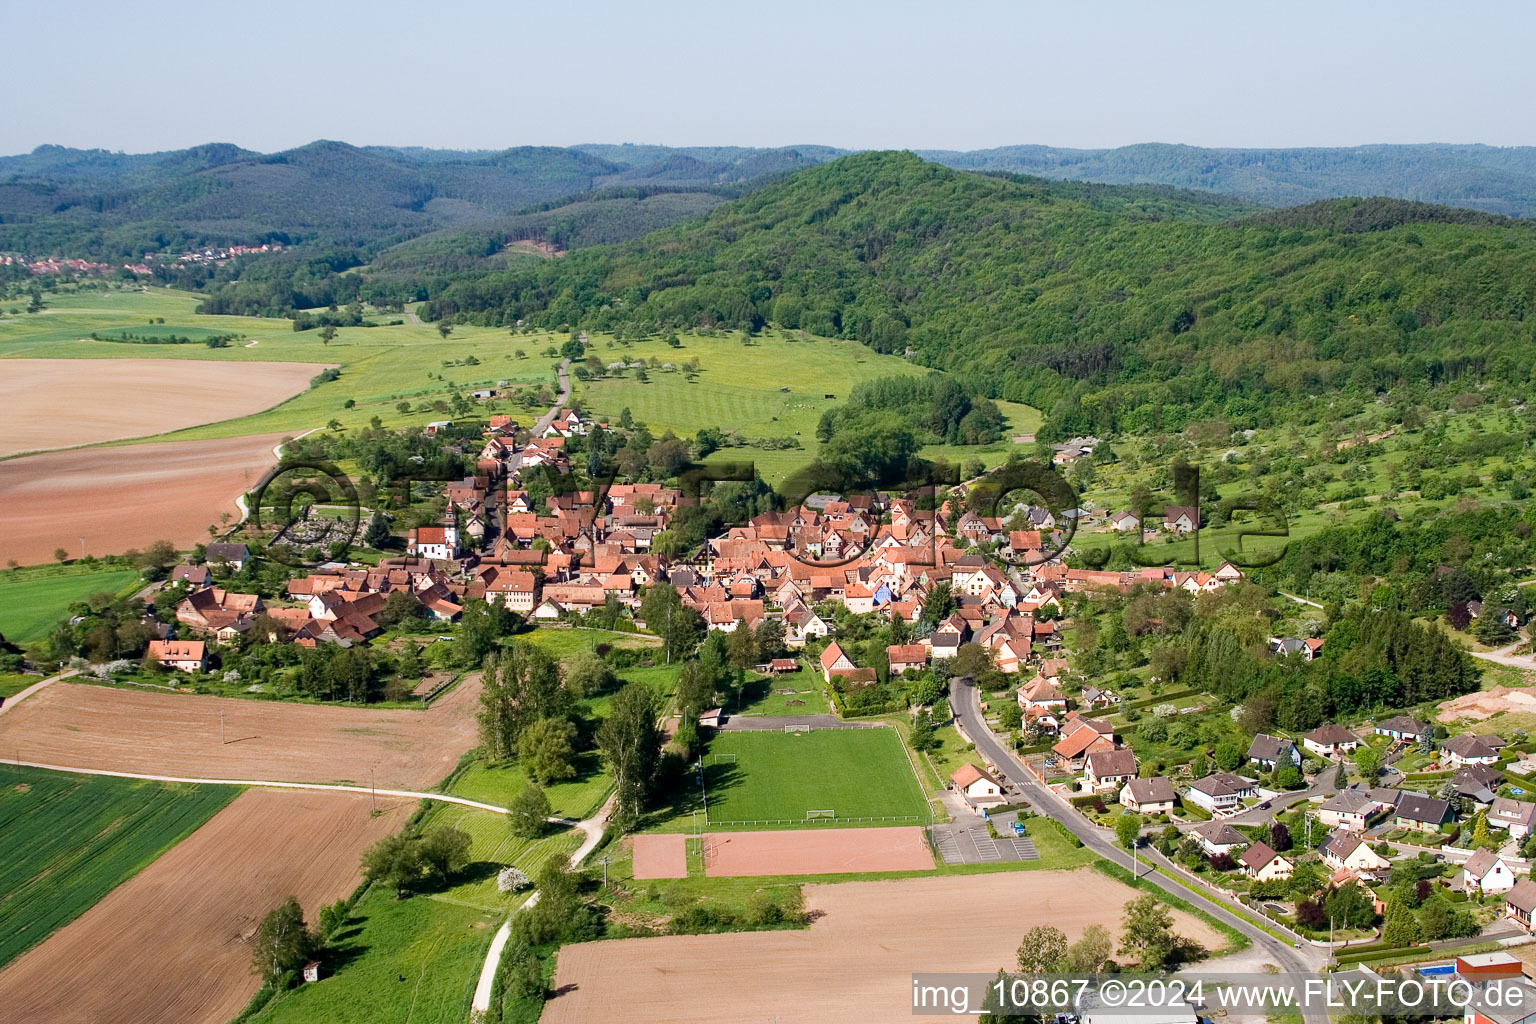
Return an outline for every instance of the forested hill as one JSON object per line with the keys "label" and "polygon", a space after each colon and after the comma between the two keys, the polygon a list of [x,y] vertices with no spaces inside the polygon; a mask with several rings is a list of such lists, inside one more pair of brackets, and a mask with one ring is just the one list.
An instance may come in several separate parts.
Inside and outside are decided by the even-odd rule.
{"label": "forested hill", "polygon": [[1178,427],[1187,417],[1228,416],[1237,427],[1268,421],[1275,405],[1341,389],[1525,387],[1536,363],[1536,226],[1518,222],[1462,224],[1463,211],[1378,210],[1367,230],[1332,223],[1327,210],[1314,210],[1293,225],[1258,222],[1167,192],[967,175],[899,153],[869,153],[805,170],[691,221],[630,242],[576,252],[545,265],[458,281],[442,290],[427,307],[433,317],[647,330],[711,324],[752,327],[768,323],[850,338],[961,374],[984,393],[1045,408],[1056,433]]}
{"label": "forested hill", "polygon": [[1064,149],[1042,146],[1014,146],[968,152],[918,151],[920,156],[959,169],[999,171],[1116,184],[1155,183],[1217,192],[1267,206],[1292,206],[1326,198],[1381,195],[1464,207],[1513,216],[1536,215],[1536,147],[1499,147],[1443,144],[1377,145],[1344,148],[1216,149],[1154,143],[1096,150]]}
{"label": "forested hill", "polygon": [[231,145],[213,144],[175,152],[133,155],[45,146],[23,156],[0,157],[0,252],[112,259],[210,244],[308,243],[372,250],[432,231],[466,228],[598,189],[643,188],[649,193],[726,189],[815,164],[827,156],[819,148],[806,155],[795,149],[624,153],[618,162],[575,148],[523,147],[490,153],[360,146],[324,141],[275,154],[254,153]]}

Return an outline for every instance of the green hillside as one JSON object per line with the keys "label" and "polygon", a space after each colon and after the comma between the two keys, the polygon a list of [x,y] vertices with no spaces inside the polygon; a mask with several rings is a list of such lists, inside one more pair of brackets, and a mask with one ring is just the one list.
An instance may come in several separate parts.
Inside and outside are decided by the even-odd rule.
{"label": "green hillside", "polygon": [[1524,385],[1536,366],[1536,331],[1526,313],[1536,307],[1536,238],[1530,226],[1450,210],[1376,204],[1365,223],[1312,213],[1291,225],[1267,223],[1170,192],[989,177],[952,171],[906,153],[853,155],[794,175],[692,221],[627,243],[574,253],[556,262],[456,282],[433,298],[427,313],[484,323],[581,324],[588,329],[653,331],[700,324],[750,328],[768,323],[851,339],[959,374],[995,397],[1043,408],[1054,434],[1178,428],[1190,419],[1226,415],[1235,427],[1267,423],[1275,407],[1339,389],[1372,394],[1379,389],[1439,387],[1448,395],[1480,384]]}

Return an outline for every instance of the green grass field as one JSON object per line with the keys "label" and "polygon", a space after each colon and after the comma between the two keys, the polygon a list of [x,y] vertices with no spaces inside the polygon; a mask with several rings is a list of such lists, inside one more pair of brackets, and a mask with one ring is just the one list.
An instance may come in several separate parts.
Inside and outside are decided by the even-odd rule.
{"label": "green grass field", "polygon": [[[575,764],[578,774],[574,779],[554,783],[544,788],[554,814],[580,819],[588,816],[597,809],[611,785],[611,777],[597,751],[584,751],[577,756]],[[458,776],[451,787],[451,792],[456,795],[500,806],[508,806],[528,780],[521,765],[490,766],[478,761]]]}
{"label": "green grass field", "polygon": [[327,964],[334,973],[322,983],[285,992],[253,1017],[253,1021],[351,1024],[357,1021],[467,1021],[472,992],[491,937],[511,910],[526,900],[528,893],[502,894],[496,889],[496,871],[510,863],[532,875],[551,857],[568,857],[580,843],[580,835],[569,830],[531,841],[511,837],[502,815],[446,804],[436,805],[423,823],[424,832],[451,825],[471,835],[471,865],[445,889],[422,892],[400,901],[387,889],[371,888],[359,902]]}
{"label": "green grass field", "polygon": [[737,823],[759,823],[785,827],[804,823],[807,810],[835,810],[837,825],[920,824],[928,822],[928,805],[900,739],[894,730],[880,728],[852,730],[816,730],[804,735],[779,732],[726,732],[715,735],[704,758],[709,824],[716,827]]}
{"label": "green grass field", "polygon": [[119,567],[43,566],[0,573],[0,633],[12,642],[24,645],[40,639],[58,624],[71,604],[98,593],[120,593],[138,583],[139,575],[134,569]]}
{"label": "green grass field", "polygon": [[5,855],[0,858],[0,964],[6,963],[69,922],[190,833],[239,794],[239,788],[222,786],[195,787],[125,779],[73,775],[0,765],[0,836],[4,836]]}
{"label": "green grass field", "polygon": [[741,705],[731,711],[734,716],[791,716],[829,714],[831,710],[825,687],[819,674],[802,667],[799,671],[772,676],[748,679],[742,690]]}

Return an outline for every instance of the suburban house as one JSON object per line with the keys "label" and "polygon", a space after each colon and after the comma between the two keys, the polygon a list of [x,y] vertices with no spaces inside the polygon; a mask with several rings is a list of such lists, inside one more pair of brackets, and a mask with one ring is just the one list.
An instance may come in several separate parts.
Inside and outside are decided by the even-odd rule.
{"label": "suburban house", "polygon": [[1505,905],[1506,914],[1528,930],[1532,929],[1532,915],[1536,908],[1536,881],[1527,878],[1519,880],[1506,895]]}
{"label": "suburban house", "polygon": [[1441,749],[1447,761],[1455,768],[1476,764],[1493,765],[1499,760],[1500,750],[1505,744],[1502,738],[1492,735],[1465,734],[1452,737],[1441,744]]}
{"label": "suburban house", "polygon": [[846,675],[856,667],[837,642],[833,641],[821,654],[820,662],[824,675],[824,681],[830,682],[834,675]]}
{"label": "suburban house", "polygon": [[1163,530],[1178,534],[1182,534],[1194,531],[1199,528],[1199,512],[1197,507],[1177,506],[1167,506],[1164,510],[1162,524]]}
{"label": "suburban house", "polygon": [[1421,831],[1434,831],[1450,817],[1450,808],[1448,802],[1415,793],[1403,793],[1397,802],[1396,808],[1395,821],[1400,826]]}
{"label": "suburban house", "polygon": [[1390,862],[1373,850],[1360,835],[1341,830],[1331,834],[1321,849],[1322,861],[1334,870],[1347,869],[1364,879],[1377,880],[1390,869]]}
{"label": "suburban house", "polygon": [[1141,530],[1141,518],[1137,513],[1130,511],[1122,511],[1109,516],[1108,524],[1112,530],[1119,532],[1135,532]]}
{"label": "suburban house", "polygon": [[1289,878],[1295,869],[1293,863],[1282,856],[1263,841],[1257,841],[1237,859],[1245,874],[1258,881],[1264,882]]}
{"label": "suburban house", "polygon": [[1272,769],[1282,760],[1299,767],[1301,758],[1293,742],[1284,738],[1259,734],[1254,738],[1247,753],[1248,760],[1266,769]]}
{"label": "suburban house", "polygon": [[1139,778],[1128,781],[1122,788],[1119,795],[1119,802],[1124,808],[1139,814],[1153,814],[1171,812],[1175,807],[1177,796],[1171,781],[1165,777]]}
{"label": "suburban house", "polygon": [[1355,749],[1359,744],[1358,738],[1342,726],[1335,724],[1325,724],[1302,736],[1303,747],[1319,757],[1334,759]]}
{"label": "suburban house", "polygon": [[1127,748],[1101,750],[1090,753],[1087,757],[1084,772],[1084,782],[1095,792],[1119,788],[1129,781],[1136,778],[1137,766],[1133,751]]}
{"label": "suburban house", "polygon": [[1249,843],[1247,839],[1231,825],[1225,822],[1213,821],[1203,823],[1191,830],[1189,834],[1195,837],[1208,857],[1214,857],[1224,854],[1233,856],[1237,848]]}
{"label": "suburban house", "polygon": [[886,648],[890,674],[896,676],[908,671],[921,671],[927,664],[928,648],[919,642],[915,644],[891,645]]}
{"label": "suburban house", "polygon": [[1487,849],[1479,849],[1463,864],[1460,878],[1464,890],[1491,893],[1507,892],[1514,888],[1518,878],[1501,857]]}
{"label": "suburban house", "polygon": [[212,579],[210,571],[206,566],[198,566],[182,564],[173,568],[170,575],[170,583],[184,583],[191,587],[205,587],[211,585]]}
{"label": "suburban house", "polygon": [[1505,798],[1494,798],[1488,813],[1487,822],[1489,827],[1507,830],[1513,839],[1522,839],[1529,835],[1536,826],[1536,804]]}
{"label": "suburban house", "polygon": [[1212,814],[1230,813],[1238,808],[1241,800],[1255,795],[1254,783],[1249,779],[1230,773],[1216,773],[1192,782],[1185,796],[1190,802]]}
{"label": "suburban house", "polygon": [[205,641],[188,640],[154,640],[148,644],[148,656],[153,660],[167,667],[186,672],[194,672],[205,671],[207,662]]}
{"label": "suburban house", "polygon": [[1365,831],[1367,819],[1379,809],[1379,803],[1367,793],[1359,790],[1344,790],[1325,801],[1318,807],[1318,819],[1331,829],[1342,829],[1352,832]]}
{"label": "suburban house", "polygon": [[1112,725],[1100,720],[1081,717],[1075,712],[1069,712],[1062,726],[1060,739],[1052,748],[1052,753],[1065,761],[1069,767],[1077,767],[1087,755],[1098,752],[1112,750],[1118,746]]}
{"label": "suburban house", "polygon": [[[1470,765],[1453,772],[1450,782],[1457,796],[1471,799],[1480,804],[1491,804],[1496,800],[1495,792],[1502,781],[1502,774],[1494,767],[1487,765]],[[1526,807],[1533,806],[1521,804]]]}
{"label": "suburban house", "polygon": [[991,773],[970,763],[962,765],[952,773],[951,779],[958,791],[972,804],[1000,801],[1003,796],[1003,788],[1001,782]]}
{"label": "suburban house", "polygon": [[1416,742],[1423,736],[1431,733],[1430,726],[1406,716],[1395,716],[1375,724],[1375,734],[1384,735],[1396,740]]}

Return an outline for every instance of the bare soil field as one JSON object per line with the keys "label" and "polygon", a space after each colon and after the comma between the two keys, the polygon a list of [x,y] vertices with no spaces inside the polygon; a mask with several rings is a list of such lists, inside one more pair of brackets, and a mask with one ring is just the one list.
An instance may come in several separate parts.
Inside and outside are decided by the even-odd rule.
{"label": "bare soil field", "polygon": [[[474,673],[424,711],[307,705],[120,689],[74,683],[56,683],[9,708],[0,720],[0,756],[58,766],[197,778],[265,780],[366,785],[423,791],[451,772],[463,752],[477,744],[474,714],[480,689],[479,675]],[[220,743],[220,713],[224,712],[224,742]]]}
{"label": "bare soil field", "polygon": [[238,516],[235,498],[256,485],[276,461],[271,449],[288,435],[270,434],[211,440],[169,442],[64,451],[0,461],[0,561],[14,559],[23,565],[51,561],[56,548],[64,548],[72,559],[81,555],[81,537],[88,553],[100,556],[146,546],[163,538],[185,547],[208,539],[206,526],[219,523],[220,512]]}
{"label": "bare soil field", "polygon": [[1453,722],[1459,720],[1482,721],[1500,713],[1519,712],[1531,713],[1536,712],[1536,691],[1497,686],[1486,691],[1474,692],[1442,702],[1437,718],[1442,722]]}
{"label": "bare soil field", "polygon": [[687,876],[687,837],[680,834],[668,835],[637,835],[633,837],[633,878],[640,879],[683,878]]}
{"label": "bare soil field", "polygon": [[[623,1005],[626,1024],[713,1024],[718,1021],[779,1019],[805,1024],[901,1020],[911,1017],[911,974],[918,971],[990,973],[1014,963],[1021,935],[1035,924],[1055,924],[1074,941],[1089,924],[1103,924],[1118,936],[1123,904],[1135,896],[1133,889],[1090,869],[1073,872],[1038,871],[806,886],[806,909],[823,914],[806,930],[634,939],[576,944],[560,950],[552,997],[541,1018],[542,1024],[582,1024],[611,1015],[611,1007]],[[1223,938],[1198,919],[1175,911],[1175,930],[1213,949],[1222,946]]]}
{"label": "bare soil field", "polygon": [[114,891],[80,917],[0,971],[0,1024],[71,1020],[88,1024],[155,1024],[171,1021],[223,1024],[249,1001],[259,984],[250,971],[250,942],[264,914],[293,894],[312,923],[320,905],[348,894],[359,881],[358,857],[365,846],[401,828],[415,802],[393,800],[372,818],[368,795],[256,790],[245,792],[185,840]]}
{"label": "bare soil field", "polygon": [[934,863],[922,827],[875,828],[717,833],[706,835],[705,875],[719,877],[828,874],[933,869]]}
{"label": "bare soil field", "polygon": [[320,364],[285,362],[231,362],[157,358],[55,359],[5,358],[0,376],[0,405],[7,413],[0,428],[0,456],[159,434],[263,411],[302,391],[324,367]]}

